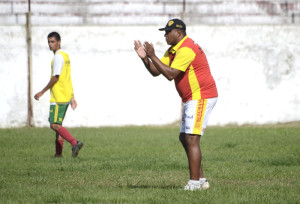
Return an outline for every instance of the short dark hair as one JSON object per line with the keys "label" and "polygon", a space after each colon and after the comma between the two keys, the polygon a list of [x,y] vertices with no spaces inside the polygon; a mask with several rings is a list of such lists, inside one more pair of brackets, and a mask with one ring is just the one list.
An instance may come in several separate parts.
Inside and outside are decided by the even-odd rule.
{"label": "short dark hair", "polygon": [[61,41],[61,37],[60,37],[59,33],[55,32],[50,32],[52,33],[49,33],[47,38],[56,37],[54,38],[58,41]]}
{"label": "short dark hair", "polygon": [[185,36],[186,36],[186,31],[179,29],[174,29],[180,32]]}

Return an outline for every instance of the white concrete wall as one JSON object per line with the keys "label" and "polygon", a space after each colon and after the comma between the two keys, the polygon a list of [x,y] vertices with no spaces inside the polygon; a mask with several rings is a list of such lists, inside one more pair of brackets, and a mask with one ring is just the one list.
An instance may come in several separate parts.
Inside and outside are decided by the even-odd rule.
{"label": "white concrete wall", "polygon": [[[183,15],[187,24],[208,24],[212,25],[219,24],[238,24],[249,25],[254,24],[258,25],[271,24],[300,24],[300,1],[290,0],[266,0],[262,1],[256,0],[220,0],[216,1],[200,0],[185,0],[185,6],[183,10],[183,0],[126,0],[126,1],[112,0],[108,1],[98,0],[31,0],[31,23],[34,25],[152,25],[165,24],[165,22],[172,18],[178,17]],[[26,19],[25,15],[28,11],[28,1],[20,0],[14,0],[6,1],[0,0],[0,24],[12,25],[21,24],[26,24]]]}
{"label": "white concrete wall", "polygon": [[[148,40],[154,44],[157,55],[161,57],[168,47],[165,42],[163,32],[159,32],[157,26],[132,26],[128,27],[90,26],[34,26],[32,30],[33,52],[33,85],[32,90],[33,94],[41,90],[48,82],[50,78],[50,65],[53,55],[48,48],[46,35],[53,30],[58,31],[62,37],[62,48],[69,53],[71,59],[73,84],[76,98],[78,102],[78,109],[73,111],[69,108],[64,124],[69,127],[82,126],[103,126],[163,124],[171,123],[180,119],[181,102],[173,83],[161,76],[153,78],[147,71],[133,49],[133,39]],[[189,37],[193,38],[205,51],[210,64],[212,73],[216,81],[219,93],[219,100],[210,118],[209,125],[244,124],[259,124],[296,121],[300,121],[300,28],[296,26],[188,26],[187,32]],[[27,115],[27,65],[25,28],[21,26],[0,26],[1,36],[0,41],[0,127],[17,127],[26,125]],[[34,101],[33,96],[34,124],[39,127],[48,126],[49,91],[38,101]]]}

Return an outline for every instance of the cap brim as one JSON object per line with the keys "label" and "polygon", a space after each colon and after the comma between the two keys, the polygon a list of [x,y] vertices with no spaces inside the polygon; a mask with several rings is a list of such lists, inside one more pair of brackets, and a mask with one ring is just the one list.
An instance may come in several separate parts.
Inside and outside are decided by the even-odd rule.
{"label": "cap brim", "polygon": [[171,28],[161,28],[158,30],[163,31],[168,31],[173,29]]}

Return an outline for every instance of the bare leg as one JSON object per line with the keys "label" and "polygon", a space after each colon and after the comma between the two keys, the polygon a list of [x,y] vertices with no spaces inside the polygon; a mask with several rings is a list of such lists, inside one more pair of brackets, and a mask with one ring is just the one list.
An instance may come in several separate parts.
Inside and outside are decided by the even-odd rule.
{"label": "bare leg", "polygon": [[200,138],[198,135],[194,135],[186,134],[185,139],[187,145],[188,163],[189,161],[190,179],[193,180],[199,180],[199,172],[201,161],[201,153],[199,143]]}
{"label": "bare leg", "polygon": [[[202,172],[202,167],[201,163],[202,159],[202,154],[200,144],[200,140],[199,142],[200,156],[200,162],[199,175],[200,178],[205,178],[204,175],[203,170]],[[200,135],[199,139],[199,141],[201,137]]]}
{"label": "bare leg", "polygon": [[188,156],[187,151],[187,145],[185,139],[185,133],[180,133],[179,138],[180,141],[185,151],[187,156]]}
{"label": "bare leg", "polygon": [[54,123],[50,125],[50,128],[56,132],[58,135],[57,131],[58,133],[58,131],[62,126],[59,124]]}
{"label": "bare leg", "polygon": [[201,158],[202,158],[200,146],[199,144],[200,140],[200,136],[198,135],[194,135],[190,134],[180,133],[180,134],[179,138],[184,148],[188,158],[190,174],[190,179],[193,180],[199,180],[200,176],[202,178],[204,177],[203,172],[201,166]]}

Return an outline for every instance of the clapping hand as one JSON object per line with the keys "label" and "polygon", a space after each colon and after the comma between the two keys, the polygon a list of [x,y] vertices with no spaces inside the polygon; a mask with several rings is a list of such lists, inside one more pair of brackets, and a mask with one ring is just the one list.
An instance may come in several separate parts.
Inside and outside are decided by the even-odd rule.
{"label": "clapping hand", "polygon": [[144,58],[146,57],[146,53],[143,46],[142,47],[142,43],[138,40],[136,41],[135,39],[134,44],[134,48],[139,57],[143,59]]}
{"label": "clapping hand", "polygon": [[144,51],[145,51],[147,56],[152,59],[153,56],[154,58],[155,54],[154,48],[153,44],[146,41],[144,44]]}

